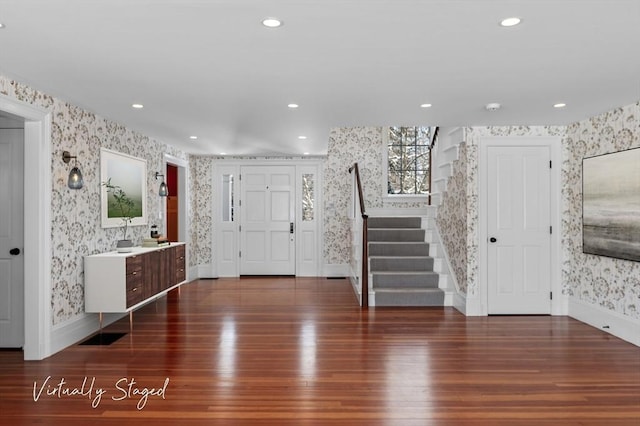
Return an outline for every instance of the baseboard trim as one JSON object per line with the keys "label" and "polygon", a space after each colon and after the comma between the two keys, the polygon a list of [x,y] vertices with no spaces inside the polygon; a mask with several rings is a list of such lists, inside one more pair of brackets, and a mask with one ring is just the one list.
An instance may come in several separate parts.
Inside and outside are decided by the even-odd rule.
{"label": "baseboard trim", "polygon": [[[83,313],[70,320],[52,327],[50,353],[46,355],[48,357],[64,349],[77,343],[98,331],[100,327],[98,314],[89,314]],[[113,314],[103,314],[103,328],[126,316],[126,313],[117,313]]]}
{"label": "baseboard trim", "polygon": [[467,315],[466,296],[456,291],[453,293],[453,297],[452,306],[461,313],[466,316]]}
{"label": "baseboard trim", "polygon": [[322,276],[327,277],[348,277],[351,275],[350,268],[349,264],[324,264],[322,269],[323,273]]}
{"label": "baseboard trim", "polygon": [[578,300],[574,298],[569,298],[569,316],[587,324],[635,345],[640,347],[640,321],[629,318],[620,314],[595,305],[589,304]]}
{"label": "baseboard trim", "polygon": [[198,265],[195,267],[193,267],[197,270],[195,271],[197,279],[206,278],[218,278],[217,274],[215,272],[213,265],[209,264],[204,264],[202,265]]}

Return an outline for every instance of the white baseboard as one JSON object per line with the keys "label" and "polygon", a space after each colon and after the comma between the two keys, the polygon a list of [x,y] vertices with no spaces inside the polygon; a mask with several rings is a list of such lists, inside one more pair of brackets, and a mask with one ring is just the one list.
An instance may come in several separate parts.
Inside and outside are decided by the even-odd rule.
{"label": "white baseboard", "polygon": [[197,267],[192,267],[196,270],[195,273],[195,277],[199,279],[204,278],[218,278],[217,274],[215,272],[213,265],[209,264],[204,264],[200,265],[195,266]]}
{"label": "white baseboard", "polygon": [[[70,320],[52,327],[51,340],[51,346],[50,344],[51,353],[45,356],[50,356],[78,342],[95,333],[99,330],[99,318],[98,314],[89,314],[83,313]],[[126,313],[119,313],[115,314],[103,314],[103,328],[127,315]]]}
{"label": "white baseboard", "polygon": [[589,304],[578,300],[574,298],[569,298],[569,316],[633,344],[640,347],[640,321],[633,319],[595,305]]}
{"label": "white baseboard", "polygon": [[464,315],[467,315],[467,313],[466,298],[464,294],[458,293],[457,291],[453,293],[453,298],[452,305],[453,307]]}
{"label": "white baseboard", "polygon": [[349,264],[324,264],[322,270],[322,276],[327,277],[347,277],[351,276],[350,268]]}

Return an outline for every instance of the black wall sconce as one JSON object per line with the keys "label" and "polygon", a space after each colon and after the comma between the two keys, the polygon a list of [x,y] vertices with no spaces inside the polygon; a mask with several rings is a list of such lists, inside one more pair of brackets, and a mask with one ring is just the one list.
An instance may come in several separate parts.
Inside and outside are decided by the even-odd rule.
{"label": "black wall sconce", "polygon": [[159,172],[156,172],[155,177],[157,181],[158,177],[162,177],[163,178],[159,187],[159,196],[164,197],[168,196],[168,189],[166,184],[164,181],[164,174],[160,174]]}
{"label": "black wall sconce", "polygon": [[80,170],[77,166],[77,156],[72,156],[68,151],[64,150],[62,158],[64,163],[69,163],[71,159],[74,159],[74,167],[70,171],[67,184],[70,189],[81,189],[84,184],[82,174]]}

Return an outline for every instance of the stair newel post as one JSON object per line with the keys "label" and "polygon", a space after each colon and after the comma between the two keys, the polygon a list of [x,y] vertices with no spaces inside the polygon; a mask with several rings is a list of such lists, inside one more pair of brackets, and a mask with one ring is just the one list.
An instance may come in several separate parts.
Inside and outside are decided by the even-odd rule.
{"label": "stair newel post", "polygon": [[368,308],[368,264],[368,215],[364,214],[362,215],[363,223],[363,238],[362,242],[363,246],[362,253],[362,308]]}

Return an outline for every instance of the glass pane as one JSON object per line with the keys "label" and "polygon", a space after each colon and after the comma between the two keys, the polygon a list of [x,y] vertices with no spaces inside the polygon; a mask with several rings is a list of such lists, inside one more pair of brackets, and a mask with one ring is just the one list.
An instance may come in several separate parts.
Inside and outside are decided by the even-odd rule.
{"label": "glass pane", "polygon": [[234,222],[234,203],[233,180],[233,174],[226,174],[222,176],[222,195],[221,193],[222,201],[222,222]]}
{"label": "glass pane", "polygon": [[416,174],[416,194],[429,194],[429,171],[417,171]]}
{"label": "glass pane", "polygon": [[397,194],[401,193],[401,182],[400,173],[396,172],[389,171],[388,176],[388,183],[387,190],[388,194]]}
{"label": "glass pane", "polygon": [[394,171],[398,171],[401,169],[402,151],[402,147],[398,145],[390,145],[388,148],[388,164],[389,170]]}
{"label": "glass pane", "polygon": [[389,130],[389,144],[400,144],[402,139],[401,134],[401,128],[399,127],[390,127]]}
{"label": "glass pane", "polygon": [[302,221],[313,221],[314,217],[314,174],[303,174],[302,179]]}

